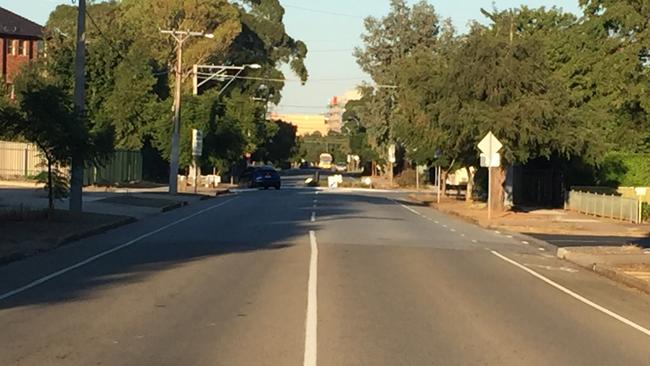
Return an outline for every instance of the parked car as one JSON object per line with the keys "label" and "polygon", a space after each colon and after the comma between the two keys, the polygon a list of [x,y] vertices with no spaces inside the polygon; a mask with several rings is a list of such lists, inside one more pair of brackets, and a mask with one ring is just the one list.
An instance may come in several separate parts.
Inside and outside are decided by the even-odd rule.
{"label": "parked car", "polygon": [[250,188],[262,188],[266,189],[273,187],[279,190],[281,187],[281,178],[278,172],[272,167],[249,167],[239,176],[239,185]]}

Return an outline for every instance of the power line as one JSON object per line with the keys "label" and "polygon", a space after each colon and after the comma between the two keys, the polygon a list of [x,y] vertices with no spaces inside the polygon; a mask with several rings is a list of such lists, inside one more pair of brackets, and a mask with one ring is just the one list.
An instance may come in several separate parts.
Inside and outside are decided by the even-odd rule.
{"label": "power line", "polygon": [[365,19],[365,17],[363,16],[356,15],[352,14],[348,14],[336,12],[333,12],[325,10],[316,9],[293,5],[281,4],[286,8],[291,8],[304,11],[323,14],[335,16],[339,16],[360,19]]}
{"label": "power line", "polygon": [[353,49],[324,49],[318,50],[308,50],[309,53],[324,53],[345,52],[352,52],[355,50]]}

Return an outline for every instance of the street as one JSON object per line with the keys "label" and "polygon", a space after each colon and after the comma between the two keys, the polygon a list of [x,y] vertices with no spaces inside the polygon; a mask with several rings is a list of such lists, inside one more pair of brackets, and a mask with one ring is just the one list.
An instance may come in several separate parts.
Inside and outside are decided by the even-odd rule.
{"label": "street", "polygon": [[0,365],[486,365],[647,365],[650,340],[650,298],[556,258],[542,245],[519,236],[485,230],[427,208],[411,204],[402,195],[299,189],[288,183],[288,189],[244,192],[203,202],[102,234],[36,257],[0,267]]}

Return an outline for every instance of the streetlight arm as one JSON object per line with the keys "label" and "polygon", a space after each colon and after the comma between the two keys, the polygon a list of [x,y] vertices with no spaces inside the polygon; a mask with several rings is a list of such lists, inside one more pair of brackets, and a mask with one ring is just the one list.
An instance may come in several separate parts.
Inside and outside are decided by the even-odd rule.
{"label": "streetlight arm", "polygon": [[237,73],[234,77],[232,77],[226,85],[219,91],[218,96],[221,96],[225,91],[241,74],[244,70],[246,68],[242,67]]}

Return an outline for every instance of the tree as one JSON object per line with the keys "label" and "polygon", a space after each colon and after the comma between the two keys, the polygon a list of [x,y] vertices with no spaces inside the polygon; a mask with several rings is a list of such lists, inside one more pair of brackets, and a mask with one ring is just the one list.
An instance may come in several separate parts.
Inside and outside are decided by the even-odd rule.
{"label": "tree", "polygon": [[296,155],[298,147],[297,132],[297,127],[290,123],[282,121],[274,121],[273,124],[277,126],[275,134],[268,139],[265,143],[260,145],[257,152],[253,155],[253,159],[257,161],[269,161],[281,166],[287,166],[291,158],[292,158]]}
{"label": "tree", "polygon": [[387,146],[398,141],[393,130],[394,113],[398,108],[395,101],[396,95],[395,90],[391,87],[396,83],[401,71],[400,62],[418,52],[434,52],[437,46],[437,36],[440,30],[439,18],[434,8],[425,1],[420,1],[410,8],[404,0],[391,0],[391,10],[388,15],[380,19],[370,17],[366,19],[364,23],[366,31],[362,36],[364,48],[355,50],[355,55],[358,63],[364,71],[371,75],[374,82],[381,87],[373,88],[366,87],[363,91],[365,106],[360,114],[374,149],[380,152],[380,157],[387,158]]}
{"label": "tree", "polygon": [[346,104],[345,111],[342,117],[344,122],[343,129],[344,135],[348,136],[350,147],[350,153],[359,156],[363,164],[369,163],[379,158],[379,154],[374,150],[370,144],[368,133],[362,118],[363,109],[365,108],[365,100],[351,100]]}
{"label": "tree", "polygon": [[24,68],[15,81],[18,106],[6,102],[2,104],[0,116],[3,120],[2,124],[11,125],[12,130],[23,138],[37,146],[45,159],[47,167],[47,181],[46,186],[48,190],[49,210],[54,210],[54,200],[57,192],[59,172],[58,168],[68,166],[73,153],[81,152],[88,163],[100,164],[112,151],[112,131],[105,129],[91,129],[87,123],[74,112],[72,99],[68,91],[60,87],[43,73],[42,65],[34,65]]}
{"label": "tree", "polygon": [[[112,127],[115,131],[117,148],[140,149],[144,141],[149,141],[167,160],[170,135],[170,93],[175,62],[175,43],[171,38],[160,34],[159,28],[203,31],[214,34],[214,40],[194,36],[184,45],[183,96],[184,102],[182,137],[182,161],[189,164],[189,131],[194,127],[201,127],[206,134],[204,144],[206,155],[203,162],[223,166],[229,166],[222,159],[239,159],[244,152],[252,152],[275,133],[274,126],[266,121],[264,107],[249,98],[257,93],[263,80],[235,80],[222,96],[211,91],[222,88],[223,82],[208,83],[201,88],[202,95],[199,99],[191,95],[191,73],[193,64],[261,64],[262,70],[247,70],[248,76],[282,78],[281,66],[286,63],[304,82],[308,75],[304,62],[307,52],[305,44],[288,36],[283,23],[284,10],[277,0],[249,0],[238,3],[222,0],[205,1],[153,0],[126,0],[97,3],[88,7],[87,106],[89,119],[95,124]],[[76,8],[62,4],[51,14],[46,27],[49,72],[58,79],[58,85],[68,88],[72,85],[74,42],[68,35],[74,33]],[[279,102],[283,83],[266,81],[268,90],[265,96],[272,102]]]}

